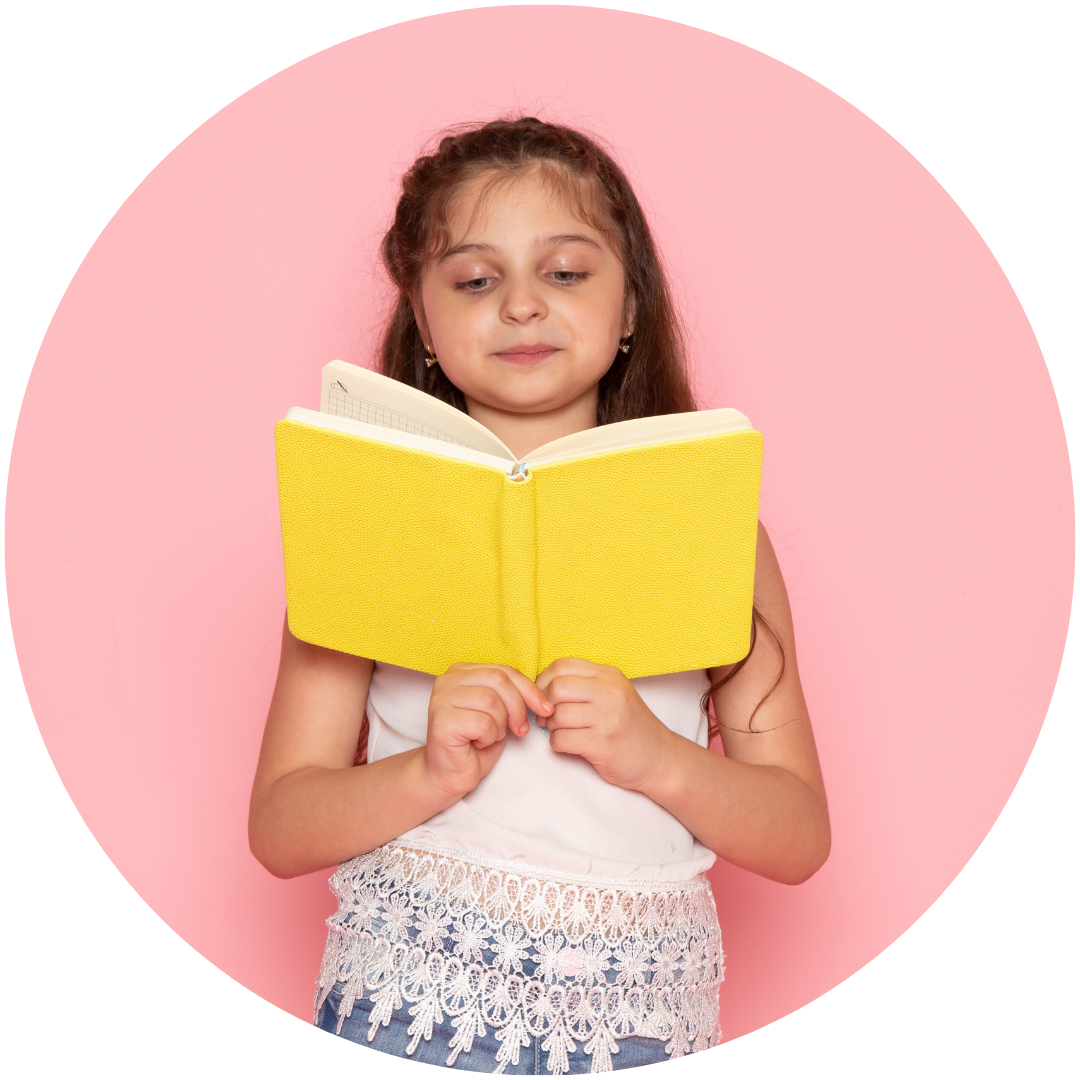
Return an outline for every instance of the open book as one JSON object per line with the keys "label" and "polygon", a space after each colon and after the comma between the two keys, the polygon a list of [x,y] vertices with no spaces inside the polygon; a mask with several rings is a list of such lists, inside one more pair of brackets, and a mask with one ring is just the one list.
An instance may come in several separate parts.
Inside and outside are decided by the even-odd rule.
{"label": "open book", "polygon": [[558,657],[575,656],[616,666],[632,677],[715,666],[740,660],[749,649],[762,438],[739,411],[726,409],[652,417],[601,426],[549,442],[520,461],[488,430],[464,413],[420,391],[351,364],[333,360],[323,370],[321,412],[293,407],[275,427],[289,626],[301,640],[435,674],[460,661],[509,664],[532,678]]}

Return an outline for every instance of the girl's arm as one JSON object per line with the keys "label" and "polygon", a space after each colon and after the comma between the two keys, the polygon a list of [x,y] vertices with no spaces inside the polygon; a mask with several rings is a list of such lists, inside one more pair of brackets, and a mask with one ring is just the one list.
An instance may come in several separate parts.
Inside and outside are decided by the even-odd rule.
{"label": "girl's arm", "polygon": [[[417,801],[429,817],[445,807],[424,783],[422,753],[413,750],[371,765],[353,767],[373,666],[372,661],[301,642],[292,635],[285,622],[277,681],[268,717],[250,802],[249,841],[253,854],[275,876],[290,877],[341,862],[371,849],[419,823],[412,806]],[[416,798],[401,798],[406,789]]]}
{"label": "girl's arm", "polygon": [[520,673],[492,666],[458,665],[436,680],[430,700],[427,745],[368,764],[353,766],[374,662],[302,642],[293,636],[285,623],[278,677],[267,721],[250,803],[249,842],[253,854],[275,876],[290,877],[328,867],[372,850],[452,805],[478,783],[501,753],[508,725],[513,732],[528,731],[526,704],[540,715],[552,708],[542,694]]}
{"label": "girl's arm", "polygon": [[[790,605],[779,565],[766,530],[759,524],[754,603],[777,637],[758,625],[756,646],[740,672],[712,695],[725,757],[710,752],[709,761],[718,782],[710,788],[712,821],[708,823],[682,791],[657,789],[657,794],[679,807],[678,815],[704,843],[730,862],[773,879],[796,885],[813,875],[827,859],[831,845],[831,832],[825,791],[810,720],[799,677]],[[692,787],[705,760],[677,745],[675,752]],[[709,672],[717,680],[727,669]]]}
{"label": "girl's arm", "polygon": [[[796,885],[810,877],[826,861],[831,843],[826,799],[811,727],[798,675],[790,610],[781,572],[767,534],[759,524],[754,603],[783,643],[783,657],[772,635],[758,626],[756,646],[741,670],[712,696],[724,749],[724,757],[670,731],[646,707],[630,683],[617,670],[574,660],[556,661],[537,681],[557,708],[548,723],[553,749],[585,756],[608,782],[644,793],[676,816],[705,846],[727,861],[777,881]],[[714,680],[726,673],[720,668],[709,673]]]}

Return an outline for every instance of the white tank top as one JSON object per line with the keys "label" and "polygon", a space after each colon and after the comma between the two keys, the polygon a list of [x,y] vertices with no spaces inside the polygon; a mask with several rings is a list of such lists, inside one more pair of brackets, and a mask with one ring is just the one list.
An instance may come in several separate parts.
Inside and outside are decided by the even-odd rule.
{"label": "white tank top", "polygon": [[[716,858],[673,815],[643,794],[607,784],[584,758],[552,752],[545,731],[534,723],[526,736],[507,735],[507,745],[491,772],[462,800],[399,837],[399,841],[452,854],[475,855],[565,875],[611,879],[676,881],[690,878],[710,867]],[[372,762],[425,744],[428,706],[434,676],[387,664],[375,663],[367,705],[370,728],[367,760]],[[704,670],[634,679],[633,684],[647,706],[668,728],[702,746],[707,746],[707,723],[699,702],[709,683]]]}

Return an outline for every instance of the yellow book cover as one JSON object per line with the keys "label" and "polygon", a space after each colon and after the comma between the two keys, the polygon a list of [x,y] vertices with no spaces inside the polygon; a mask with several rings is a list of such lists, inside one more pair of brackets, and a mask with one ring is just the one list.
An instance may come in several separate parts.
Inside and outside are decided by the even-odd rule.
{"label": "yellow book cover", "polygon": [[558,657],[573,656],[616,666],[630,678],[721,665],[739,660],[749,651],[762,439],[740,412],[725,409],[621,422],[553,441],[519,462],[487,429],[451,406],[364,369],[335,360],[323,372],[322,412],[292,408],[275,431],[289,627],[301,640],[435,674],[460,661],[508,664],[532,678]]}

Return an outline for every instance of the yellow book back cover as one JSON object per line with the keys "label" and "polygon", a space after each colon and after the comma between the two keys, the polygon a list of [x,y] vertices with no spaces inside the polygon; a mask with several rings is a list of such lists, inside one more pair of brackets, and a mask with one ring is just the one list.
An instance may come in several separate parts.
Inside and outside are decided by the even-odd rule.
{"label": "yellow book back cover", "polygon": [[437,675],[459,660],[506,664],[523,669],[534,665],[537,652],[533,553],[514,544],[523,535],[532,538],[532,491],[527,485],[510,483],[500,470],[472,465],[438,455],[283,419],[275,429],[289,627],[299,639]]}
{"label": "yellow book back cover", "polygon": [[618,667],[631,677],[714,666],[739,660],[749,648],[762,439],[750,430],[616,450],[530,467],[527,481],[515,482],[497,468],[285,419],[275,429],[290,630],[301,640],[435,674],[460,661],[508,664],[532,678],[559,656],[576,656]]}
{"label": "yellow book back cover", "polygon": [[599,454],[530,469],[537,502],[537,608],[540,614],[540,670],[561,656],[576,656],[615,666],[631,677],[711,667],[740,660],[749,651],[762,445],[760,433],[746,430]]}

